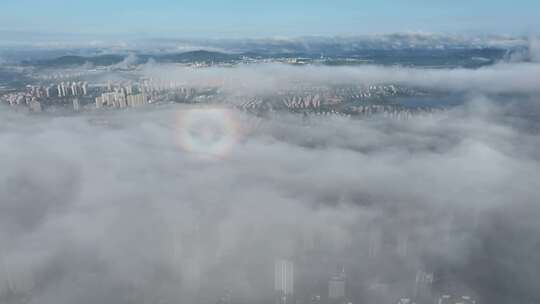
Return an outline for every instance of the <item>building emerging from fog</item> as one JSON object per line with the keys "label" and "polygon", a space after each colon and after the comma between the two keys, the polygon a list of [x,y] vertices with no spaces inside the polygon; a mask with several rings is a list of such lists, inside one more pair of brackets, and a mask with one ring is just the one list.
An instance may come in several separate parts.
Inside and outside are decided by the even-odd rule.
{"label": "building emerging from fog", "polygon": [[436,303],[439,304],[476,304],[476,300],[475,300],[469,296],[460,296],[446,295],[442,295],[437,301]]}
{"label": "building emerging from fog", "polygon": [[276,304],[284,304],[291,303],[294,301],[292,300],[294,293],[294,266],[293,262],[286,260],[279,260],[275,262],[275,282]]}
{"label": "building emerging from fog", "polygon": [[21,264],[15,265],[7,261],[5,257],[0,256],[0,303],[8,299],[21,299],[31,293],[35,285],[32,269],[30,266]]}
{"label": "building emerging from fog", "polygon": [[344,269],[342,268],[339,274],[336,275],[332,277],[329,281],[328,297],[331,304],[332,303],[338,303],[343,301],[346,297],[346,278]]}
{"label": "building emerging from fog", "polygon": [[73,109],[76,113],[77,112],[80,110],[80,103],[78,98],[74,98],[76,99],[73,99]]}

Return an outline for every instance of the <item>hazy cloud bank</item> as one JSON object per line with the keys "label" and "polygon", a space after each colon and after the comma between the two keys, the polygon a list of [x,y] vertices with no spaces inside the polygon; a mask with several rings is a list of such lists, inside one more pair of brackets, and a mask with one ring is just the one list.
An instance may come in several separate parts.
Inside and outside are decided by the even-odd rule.
{"label": "hazy cloud bank", "polygon": [[[540,231],[537,217],[540,213],[540,161],[536,153],[540,138],[528,128],[528,117],[511,115],[517,106],[538,109],[536,102],[499,106],[482,97],[452,111],[408,121],[373,119],[314,118],[303,122],[293,115],[261,120],[224,109],[224,123],[235,123],[243,132],[234,135],[235,145],[226,153],[213,158],[190,152],[179,144],[181,118],[191,113],[187,107],[174,106],[142,112],[111,113],[104,116],[51,117],[29,116],[0,111],[0,295],[8,304],[27,296],[31,303],[188,303],[198,299],[213,303],[227,288],[237,300],[257,301],[272,294],[273,260],[277,257],[293,257],[317,248],[331,260],[352,261],[366,283],[394,282],[392,288],[407,284],[417,269],[457,268],[458,279],[486,303],[505,303],[514,299],[538,299],[538,274],[531,270],[540,267],[536,237]],[[371,236],[376,235],[408,235],[410,252],[396,264],[377,265],[379,275],[374,276],[368,253]],[[202,144],[216,140],[211,135],[187,133],[200,138]],[[453,78],[456,72],[443,72],[447,80]]]}
{"label": "hazy cloud bank", "polygon": [[195,69],[166,65],[149,64],[143,68],[143,74],[149,77],[169,81],[175,81],[189,85],[220,85],[232,92],[236,91],[261,93],[293,88],[302,84],[320,85],[331,84],[358,84],[362,85],[385,84],[395,84],[430,89],[480,93],[538,93],[540,89],[540,64],[531,62],[521,63],[502,63],[474,70],[462,68],[448,69],[431,69],[400,67],[389,67],[370,65],[349,67],[305,66],[293,66],[282,64],[262,64],[241,66],[233,68],[217,68]]}

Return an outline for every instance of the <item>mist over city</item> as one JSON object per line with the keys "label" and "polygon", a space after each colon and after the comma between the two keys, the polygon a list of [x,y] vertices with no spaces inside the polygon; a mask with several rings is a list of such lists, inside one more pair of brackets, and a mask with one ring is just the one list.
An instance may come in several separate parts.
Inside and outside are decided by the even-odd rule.
{"label": "mist over city", "polygon": [[[414,0],[408,3],[342,1],[335,7],[323,1],[256,3],[241,0],[228,6],[213,0],[180,4],[173,1],[96,3],[30,0],[36,10],[25,12],[23,3],[8,1],[0,5],[0,144],[0,304],[408,304],[531,304],[540,302],[540,152],[540,24],[530,12],[540,8],[535,2],[524,0],[514,6],[503,1],[447,4]],[[96,9],[106,4],[116,14]]]}

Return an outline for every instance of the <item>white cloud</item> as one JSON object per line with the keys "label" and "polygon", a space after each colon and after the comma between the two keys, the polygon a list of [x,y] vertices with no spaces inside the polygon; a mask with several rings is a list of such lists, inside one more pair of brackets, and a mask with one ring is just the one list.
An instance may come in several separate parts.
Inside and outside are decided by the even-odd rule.
{"label": "white cloud", "polygon": [[[0,282],[5,282],[8,274],[17,291],[31,290],[31,303],[93,303],[156,302],[189,302],[195,298],[197,286],[203,286],[202,301],[213,301],[225,289],[230,289],[236,299],[258,301],[272,294],[272,262],[275,257],[292,255],[318,247],[330,259],[352,259],[359,269],[374,263],[366,257],[372,230],[393,234],[406,232],[410,235],[409,254],[399,265],[378,265],[382,277],[430,265],[425,256],[434,256],[463,268],[463,280],[482,272],[483,265],[466,266],[480,258],[488,264],[507,260],[515,268],[504,277],[525,295],[537,296],[537,290],[526,281],[537,282],[536,274],[522,275],[524,271],[540,265],[539,259],[515,260],[540,230],[537,219],[524,217],[523,209],[529,214],[539,213],[540,161],[533,152],[540,143],[538,136],[526,129],[518,129],[520,117],[508,122],[508,110],[482,98],[449,112],[408,121],[332,119],[313,119],[307,123],[288,115],[260,121],[257,128],[251,128],[253,119],[240,113],[228,113],[244,131],[231,152],[214,159],[202,158],[178,146],[178,120],[188,108],[175,106],[139,111],[70,117],[27,116],[2,110],[0,120],[0,258],[10,266],[8,270],[0,268]],[[495,264],[482,278],[498,280],[492,273],[506,270],[504,265]],[[482,296],[490,295],[479,282],[468,287]],[[366,270],[358,274],[368,283],[373,273]],[[505,248],[496,253],[477,244]],[[513,231],[522,231],[518,239],[512,238]],[[461,215],[472,215],[470,222]]]}
{"label": "white cloud", "polygon": [[540,64],[534,63],[500,63],[495,65],[472,70],[463,68],[447,69],[432,69],[367,65],[348,67],[304,66],[300,67],[281,64],[262,64],[241,66],[236,68],[219,68],[195,69],[166,65],[151,65],[142,70],[144,74],[150,77],[168,80],[174,80],[191,85],[208,85],[219,84],[233,92],[268,92],[293,87],[298,83],[325,84],[363,84],[363,85],[387,83],[433,89],[488,93],[516,92],[521,93],[537,93],[540,89]]}

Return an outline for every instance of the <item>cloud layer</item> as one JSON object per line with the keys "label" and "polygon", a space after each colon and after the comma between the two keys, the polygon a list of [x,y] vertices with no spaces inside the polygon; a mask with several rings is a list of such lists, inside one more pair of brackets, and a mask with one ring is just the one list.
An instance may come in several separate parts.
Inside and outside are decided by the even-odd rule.
{"label": "cloud layer", "polygon": [[[189,107],[173,106],[99,116],[91,114],[73,117],[27,116],[2,110],[0,122],[0,295],[9,304],[25,298],[29,303],[190,303],[194,301],[213,303],[229,289],[236,301],[260,301],[272,296],[274,258],[299,257],[314,249],[323,252],[329,263],[312,265],[312,278],[323,279],[337,262],[356,267],[348,270],[366,285],[359,286],[358,297],[369,298],[368,286],[378,283],[390,284],[389,301],[413,282],[416,269],[454,269],[462,285],[486,303],[537,301],[540,296],[534,284],[538,281],[538,244],[534,241],[540,230],[537,217],[540,213],[540,158],[535,154],[540,141],[527,117],[515,108],[538,109],[534,101],[497,105],[482,97],[448,112],[404,121],[377,119],[356,120],[337,118],[303,120],[287,115],[262,120],[223,109],[244,132],[235,135],[235,146],[226,154],[215,157],[187,151],[179,143],[181,119],[191,113]],[[381,235],[381,252],[393,252],[392,239],[404,234],[408,242],[407,254],[398,258],[384,255],[381,265],[369,257],[372,236]],[[446,72],[449,79],[460,71]],[[472,72],[472,80],[484,71]]]}
{"label": "cloud layer", "polygon": [[400,67],[387,67],[372,65],[367,65],[351,67],[293,66],[282,64],[266,64],[248,65],[235,68],[220,68],[195,69],[165,65],[150,64],[145,66],[142,71],[145,76],[168,81],[176,81],[189,85],[218,85],[231,92],[250,93],[267,93],[294,88],[303,84],[319,85],[334,84],[358,84],[362,85],[383,84],[395,84],[429,89],[481,93],[517,93],[534,94],[540,91],[540,64],[528,62],[526,63],[502,63],[474,70],[462,68],[448,69],[432,69]]}
{"label": "cloud layer", "polygon": [[[237,303],[264,302],[273,297],[273,261],[278,258],[294,259],[298,269],[299,289],[318,291],[338,265],[345,265],[351,283],[350,292],[353,299],[387,303],[410,294],[418,270],[436,273],[435,291],[448,292],[445,282],[485,303],[536,303],[540,298],[537,288],[540,244],[536,240],[540,232],[540,158],[537,152],[540,142],[539,64],[534,61],[536,48],[532,40],[528,62],[501,63],[478,69],[429,69],[365,65],[356,67],[291,66],[280,64],[249,65],[232,68],[192,69],[168,65],[148,64],[137,69],[143,76],[195,86],[217,85],[230,96],[269,93],[305,85],[390,83],[433,90],[469,93],[464,104],[446,111],[405,120],[392,120],[377,116],[361,119],[334,117],[301,117],[285,114],[258,118],[220,106],[164,105],[135,110],[65,116],[31,115],[0,109],[0,289],[0,303],[213,303],[229,292]],[[121,64],[131,65],[133,56]]]}

